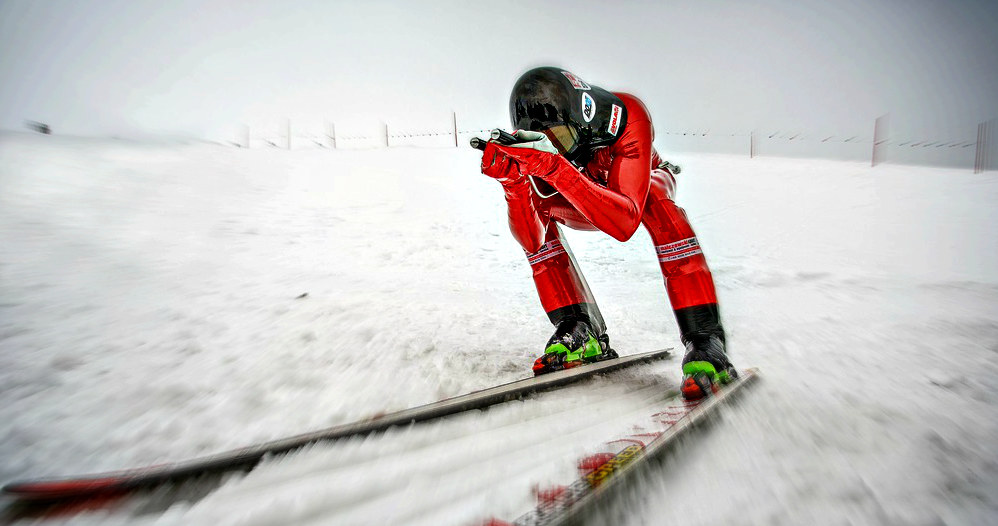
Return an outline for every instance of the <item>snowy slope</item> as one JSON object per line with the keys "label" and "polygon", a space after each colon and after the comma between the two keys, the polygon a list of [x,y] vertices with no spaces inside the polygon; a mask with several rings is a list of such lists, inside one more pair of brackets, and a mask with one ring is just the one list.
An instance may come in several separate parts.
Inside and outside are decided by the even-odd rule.
{"label": "snowy slope", "polygon": [[[405,149],[350,151],[239,150],[204,144],[178,145],[5,134],[0,140],[0,479],[114,469],[200,455],[408,407],[522,377],[551,329],[538,304],[522,253],[507,231],[500,188],[477,171],[477,152],[470,149]],[[998,520],[998,233],[998,179],[957,170],[838,162],[693,154],[671,156],[682,165],[679,202],[687,209],[713,268],[735,363],[761,367],[765,380],[718,424],[683,448],[606,516],[630,524],[730,522],[768,524],[986,524]],[[679,378],[674,361],[538,398],[374,438],[320,446],[267,464],[194,504],[177,505],[161,515],[96,514],[75,518],[77,523],[246,524],[466,524],[490,515],[512,518],[531,504],[530,484],[566,481],[579,454],[622,431]],[[625,245],[599,234],[568,232],[571,244],[603,309],[616,347],[627,353],[680,345],[649,238],[641,231]]]}

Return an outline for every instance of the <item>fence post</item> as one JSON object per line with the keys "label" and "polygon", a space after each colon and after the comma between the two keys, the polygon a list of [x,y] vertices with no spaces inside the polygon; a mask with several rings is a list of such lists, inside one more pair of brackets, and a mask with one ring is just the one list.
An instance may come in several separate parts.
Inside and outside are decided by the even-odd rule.
{"label": "fence post", "polygon": [[878,117],[875,121],[871,163],[871,168],[883,163],[886,159],[886,151],[889,134],[889,113]]}
{"label": "fence post", "polygon": [[386,123],[384,124],[385,140],[385,144],[386,148],[390,148],[390,144],[389,133],[388,124]]}
{"label": "fence post", "polygon": [[327,139],[329,140],[330,148],[335,150],[337,147],[336,140],[335,127],[335,123],[331,121],[327,121],[326,131]]}
{"label": "fence post", "polygon": [[458,131],[456,115],[456,111],[452,111],[453,118],[454,140],[456,149],[458,146]]}
{"label": "fence post", "polygon": [[754,131],[750,131],[750,159],[755,157],[754,156],[755,146]]}

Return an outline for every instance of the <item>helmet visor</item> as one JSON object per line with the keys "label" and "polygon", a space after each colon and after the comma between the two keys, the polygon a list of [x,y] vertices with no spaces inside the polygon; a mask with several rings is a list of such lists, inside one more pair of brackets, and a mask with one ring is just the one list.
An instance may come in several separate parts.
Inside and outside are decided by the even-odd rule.
{"label": "helmet visor", "polygon": [[570,153],[575,148],[578,143],[578,133],[573,125],[566,124],[556,124],[541,130],[550,140],[558,151],[563,155]]}

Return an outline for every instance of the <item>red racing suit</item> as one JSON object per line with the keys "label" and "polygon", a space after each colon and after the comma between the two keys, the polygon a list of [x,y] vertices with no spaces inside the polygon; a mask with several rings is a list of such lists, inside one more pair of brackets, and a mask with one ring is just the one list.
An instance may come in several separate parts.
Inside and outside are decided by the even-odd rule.
{"label": "red racing suit", "polygon": [[[565,315],[585,310],[602,332],[605,328],[594,299],[575,263],[569,248],[561,236],[557,223],[579,230],[600,230],[621,241],[627,241],[640,225],[644,225],[654,243],[670,302],[674,310],[717,303],[712,277],[701,249],[684,211],[674,203],[675,180],[671,172],[657,167],[663,162],[653,147],[653,127],[647,110],[640,100],[629,94],[615,93],[626,106],[628,119],[620,137],[612,145],[597,149],[581,172],[561,155],[529,149],[504,146],[490,142],[483,155],[482,172],[502,181],[508,208],[510,230],[526,252],[542,306],[555,324]],[[535,192],[526,175],[537,176],[559,192],[544,199]]]}

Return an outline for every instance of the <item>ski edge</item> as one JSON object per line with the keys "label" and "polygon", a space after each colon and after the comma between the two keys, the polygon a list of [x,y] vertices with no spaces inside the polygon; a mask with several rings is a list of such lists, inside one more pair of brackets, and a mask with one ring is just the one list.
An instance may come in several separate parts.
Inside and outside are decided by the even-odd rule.
{"label": "ski edge", "polygon": [[393,427],[422,422],[470,410],[480,409],[585,379],[601,373],[607,373],[638,364],[668,358],[673,348],[665,348],[594,363],[579,367],[526,378],[384,415],[216,454],[178,462],[76,476],[33,479],[11,482],[0,488],[3,494],[21,501],[54,501],[86,497],[99,494],[127,491],[193,477],[198,475],[251,469],[267,456],[285,454],[315,443],[380,432]]}

